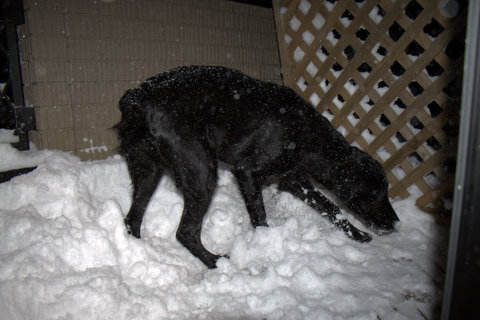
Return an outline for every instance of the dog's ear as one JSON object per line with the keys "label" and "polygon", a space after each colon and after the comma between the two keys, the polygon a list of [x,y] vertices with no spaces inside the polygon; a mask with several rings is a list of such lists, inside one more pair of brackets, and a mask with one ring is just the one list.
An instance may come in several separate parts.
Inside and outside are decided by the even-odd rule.
{"label": "dog's ear", "polygon": [[341,169],[339,170],[337,175],[336,194],[342,202],[347,202],[351,200],[357,192],[357,191],[360,186],[358,183],[355,172],[355,169],[359,169],[353,164],[345,163]]}

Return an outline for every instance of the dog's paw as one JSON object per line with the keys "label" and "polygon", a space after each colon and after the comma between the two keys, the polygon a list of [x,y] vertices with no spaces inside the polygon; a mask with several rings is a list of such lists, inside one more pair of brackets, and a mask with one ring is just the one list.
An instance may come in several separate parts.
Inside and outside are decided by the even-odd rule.
{"label": "dog's paw", "polygon": [[201,258],[201,260],[209,269],[213,269],[217,268],[216,262],[221,258],[231,259],[230,258],[228,255],[216,255],[212,254]]}
{"label": "dog's paw", "polygon": [[252,225],[255,227],[253,228],[262,227],[269,227],[268,222],[267,224],[266,220],[262,220],[260,221],[252,222]]}
{"label": "dog's paw", "polygon": [[140,225],[133,223],[127,219],[124,220],[124,221],[127,231],[127,233],[132,235],[137,238],[140,238]]}
{"label": "dog's paw", "polygon": [[359,242],[364,243],[370,242],[372,240],[372,236],[369,233],[361,231],[357,229],[356,232],[353,233],[352,239]]}
{"label": "dog's paw", "polygon": [[339,228],[343,230],[346,235],[353,240],[363,243],[369,242],[372,240],[372,236],[369,233],[361,231],[351,224],[348,220],[344,219],[336,221],[336,224]]}

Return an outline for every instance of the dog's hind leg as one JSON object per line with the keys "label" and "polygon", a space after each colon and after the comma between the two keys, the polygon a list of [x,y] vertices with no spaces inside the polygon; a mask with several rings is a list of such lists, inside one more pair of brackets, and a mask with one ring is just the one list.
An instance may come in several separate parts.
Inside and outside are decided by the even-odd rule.
{"label": "dog's hind leg", "polygon": [[182,192],[184,197],[184,207],[180,223],[176,235],[177,240],[185,246],[191,253],[202,261],[208,268],[216,268],[216,262],[221,256],[212,253],[205,249],[201,242],[201,232],[203,219],[208,209],[217,181],[217,166],[215,160],[208,156],[207,152],[200,150],[199,146],[193,147],[189,148],[188,156],[179,156],[177,158],[182,160],[174,167],[174,172],[177,185]]}
{"label": "dog's hind leg", "polygon": [[305,202],[317,211],[328,218],[335,226],[344,231],[345,234],[350,238],[356,241],[363,242],[368,242],[372,239],[371,235],[358,229],[350,223],[347,219],[339,217],[341,214],[340,208],[333,203],[318,191],[306,177],[300,173],[296,172],[283,176],[279,184],[279,189],[291,193]]}
{"label": "dog's hind leg", "polygon": [[262,192],[262,185],[260,181],[254,177],[253,173],[242,170],[235,170],[234,174],[236,178],[245,201],[246,206],[251,220],[251,222],[254,227],[263,226],[268,226],[266,219],[266,215],[264,207]]}
{"label": "dog's hind leg", "polygon": [[153,161],[149,156],[145,155],[142,156],[142,151],[136,150],[137,152],[130,153],[125,156],[133,186],[133,197],[131,206],[126,218],[124,220],[128,233],[140,239],[140,230],[144,214],[149,201],[155,190],[163,172],[163,165],[159,162]]}

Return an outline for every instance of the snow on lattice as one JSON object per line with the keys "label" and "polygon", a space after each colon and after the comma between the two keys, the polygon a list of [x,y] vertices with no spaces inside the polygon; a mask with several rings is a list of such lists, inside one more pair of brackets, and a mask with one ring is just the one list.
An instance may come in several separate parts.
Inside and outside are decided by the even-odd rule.
{"label": "snow on lattice", "polygon": [[434,148],[427,142],[427,141],[423,143],[423,145],[432,155],[436,153],[437,151],[439,151]]}
{"label": "snow on lattice", "polygon": [[347,27],[351,24],[352,20],[345,16],[340,18],[340,22],[342,23],[345,28],[349,28]]}
{"label": "snow on lattice", "polygon": [[323,1],[323,3],[326,9],[330,12],[332,11],[335,6],[335,3],[333,3],[329,1]]}
{"label": "snow on lattice", "polygon": [[399,180],[403,179],[406,175],[406,173],[404,169],[401,166],[397,165],[397,166],[393,168],[392,172],[395,177]]}
{"label": "snow on lattice", "polygon": [[364,138],[368,145],[369,144],[375,139],[375,136],[368,128],[361,132],[362,137]]}
{"label": "snow on lattice", "polygon": [[325,22],[325,19],[321,14],[317,13],[316,14],[313,20],[312,21],[313,26],[318,30],[320,30],[322,26],[323,26]]}
{"label": "snow on lattice", "polygon": [[349,132],[342,126],[344,125],[340,125],[337,129],[338,132],[344,136],[347,136],[345,135]]}
{"label": "snow on lattice", "polygon": [[439,186],[440,184],[440,182],[437,176],[437,175],[432,172],[429,173],[423,177],[423,180],[433,189]]}
{"label": "snow on lattice", "polygon": [[364,111],[368,112],[372,107],[369,103],[371,100],[369,96],[367,95],[365,95],[360,102],[360,105]]}
{"label": "snow on lattice", "polygon": [[383,20],[383,16],[380,13],[380,7],[377,5],[370,11],[369,16],[374,23],[378,24]]}
{"label": "snow on lattice", "polygon": [[355,113],[354,112],[350,113],[347,117],[347,118],[352,125],[354,126],[361,120],[353,114]]}
{"label": "snow on lattice", "polygon": [[320,83],[320,88],[325,92],[327,92],[329,89],[331,85],[328,81],[327,79],[323,79]]}
{"label": "snow on lattice", "polygon": [[404,142],[401,142],[398,138],[397,136],[393,136],[389,138],[391,139],[390,140],[393,144],[397,150],[401,148],[402,147],[403,147]]}
{"label": "snow on lattice", "polygon": [[379,127],[380,128],[384,129],[386,126],[385,127],[384,123],[382,123],[380,119],[381,117],[381,115],[377,116],[374,120],[374,121]]}
{"label": "snow on lattice", "polygon": [[410,164],[413,167],[411,168],[416,168],[422,164],[423,162],[418,159],[420,158],[418,158],[412,154],[413,155],[410,155],[407,159]]}
{"label": "snow on lattice", "polygon": [[[406,197],[408,192],[422,189],[425,193],[420,206],[425,207],[430,204],[439,209],[443,200],[433,202],[444,193],[449,173],[443,174],[442,166],[416,157],[436,153],[442,148],[451,151],[455,137],[445,136],[444,124],[436,124],[436,121],[444,121],[444,117],[437,117],[453,106],[452,102],[459,100],[451,83],[459,83],[455,86],[461,89],[461,58],[465,49],[462,44],[465,24],[465,10],[455,18],[440,15],[436,6],[426,0],[408,0],[404,6],[394,1],[375,2],[323,0],[319,2],[307,1],[311,6],[306,10],[301,0],[293,1],[283,0],[282,5],[288,6],[289,17],[282,23],[305,52],[305,56],[299,61],[281,61],[294,70],[289,81],[295,85],[301,75],[309,79],[309,90],[304,91],[304,98],[318,97],[322,102],[317,108],[331,119],[337,127],[341,122],[349,132],[345,135],[350,142],[356,141],[366,151],[385,161],[389,159],[389,169],[400,163],[408,176],[417,167],[427,167],[438,175],[441,182],[437,196],[420,177],[412,177],[407,183],[418,182],[411,188],[392,179],[392,191],[395,196]],[[425,120],[439,129],[438,141],[421,134]],[[291,15],[301,20],[301,32],[294,35],[288,25]],[[407,141],[410,145],[406,155],[399,153]],[[290,44],[287,48],[290,58],[296,46]],[[306,31],[318,37],[311,42]],[[366,128],[374,128],[375,136]],[[458,126],[457,118],[451,126]],[[306,55],[313,60],[305,61]],[[392,177],[391,169],[386,174]],[[325,111],[331,109],[335,114]],[[400,81],[406,85],[400,86]]]}
{"label": "snow on lattice", "polygon": [[379,44],[381,43],[378,43],[372,48],[371,53],[376,59],[376,61],[377,63],[382,61],[384,57],[384,55],[383,55],[378,52],[381,45]]}
{"label": "snow on lattice", "polygon": [[315,93],[314,93],[310,96],[309,100],[315,108],[320,102],[320,97]]}
{"label": "snow on lattice", "polygon": [[305,52],[299,47],[297,47],[294,51],[294,57],[293,57],[296,62],[298,62],[302,60],[305,54]]}
{"label": "snow on lattice", "polygon": [[303,40],[306,44],[310,46],[315,39],[315,37],[311,32],[307,30],[308,31],[303,32],[302,37]]}
{"label": "snow on lattice", "polygon": [[339,96],[337,95],[332,101],[337,107],[338,109],[342,109],[342,108],[345,103],[343,100],[343,102],[339,100]]}
{"label": "snow on lattice", "polygon": [[357,90],[359,85],[351,83],[354,81],[351,78],[350,80],[346,82],[344,88],[348,91],[350,95],[353,95]]}
{"label": "snow on lattice", "polygon": [[334,115],[329,109],[325,109],[322,113],[322,115],[330,121],[332,121],[333,117],[334,119]]}
{"label": "snow on lattice", "polygon": [[325,62],[326,58],[327,60],[327,55],[325,54],[321,48],[320,48],[316,51],[316,55],[321,62]]}
{"label": "snow on lattice", "polygon": [[284,38],[285,43],[290,44],[290,43],[292,40],[291,36],[287,34],[286,35],[285,33]]}
{"label": "snow on lattice", "polygon": [[407,188],[407,192],[410,194],[421,194],[422,192],[415,183],[411,185]]}
{"label": "snow on lattice", "polygon": [[397,100],[395,99],[394,101],[393,99],[389,105],[391,110],[393,110],[397,116],[398,115],[400,114],[406,109],[399,107]]}
{"label": "snow on lattice", "polygon": [[421,129],[413,126],[411,122],[409,122],[406,124],[407,126],[414,135],[416,135],[419,131],[420,133]]}
{"label": "snow on lattice", "polygon": [[311,7],[311,4],[306,0],[301,0],[298,7],[303,14],[306,15]]}
{"label": "snow on lattice", "polygon": [[389,88],[383,80],[381,77],[374,87],[377,92],[380,96],[382,96],[387,92]]}
{"label": "snow on lattice", "polygon": [[313,78],[317,74],[318,70],[317,66],[312,62],[311,62],[307,65],[306,70],[310,75]]}
{"label": "snow on lattice", "polygon": [[299,28],[301,24],[300,20],[295,16],[293,16],[290,21],[289,26],[293,29],[291,30],[298,31]]}
{"label": "snow on lattice", "polygon": [[382,161],[383,162],[387,161],[391,156],[391,155],[388,151],[384,146],[382,146],[375,152]]}
{"label": "snow on lattice", "polygon": [[327,34],[326,38],[334,47],[337,44],[338,40],[335,36],[334,32],[332,31],[331,31]]}
{"label": "snow on lattice", "polygon": [[303,77],[300,77],[297,82],[296,84],[298,88],[302,91],[305,91],[307,87],[305,80]]}
{"label": "snow on lattice", "polygon": [[359,145],[357,141],[355,141],[351,143],[351,146],[356,147],[360,149],[362,149],[360,145]]}
{"label": "snow on lattice", "polygon": [[331,72],[334,77],[337,78],[339,77],[343,70],[344,69],[336,71],[332,69]]}

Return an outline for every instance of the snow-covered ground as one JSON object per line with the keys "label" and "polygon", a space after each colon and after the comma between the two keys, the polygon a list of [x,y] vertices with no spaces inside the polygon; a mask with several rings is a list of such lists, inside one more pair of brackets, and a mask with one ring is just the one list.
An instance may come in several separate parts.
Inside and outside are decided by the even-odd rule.
{"label": "snow-covered ground", "polygon": [[[209,270],[176,241],[175,234],[184,202],[169,177],[163,178],[147,210],[142,229],[142,240],[126,234],[123,218],[130,206],[130,181],[125,163],[119,155],[102,161],[82,162],[72,155],[56,151],[17,151],[8,144],[0,144],[0,171],[38,164],[37,170],[0,185],[0,319],[380,319],[432,319],[438,316],[448,235],[448,230],[434,223],[434,219],[414,207],[415,197],[392,202],[402,222],[400,231],[386,236],[375,236],[369,244],[357,243],[349,239],[313,210],[287,193],[278,192],[273,185],[264,191],[269,227],[253,230],[235,181],[230,171],[220,170],[218,187],[213,202],[205,219],[202,236],[205,246],[212,252],[229,255],[230,259],[219,259],[217,270]],[[0,137],[10,139],[9,132],[2,131]],[[359,222],[352,219],[355,224],[365,230]]]}

